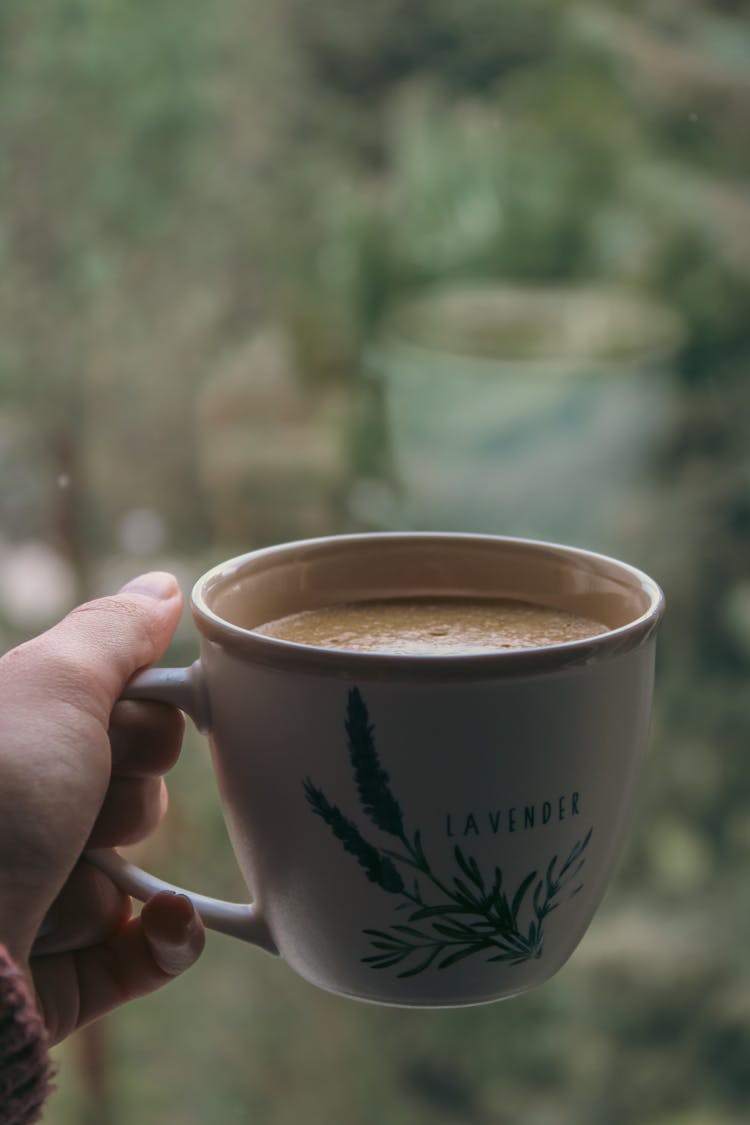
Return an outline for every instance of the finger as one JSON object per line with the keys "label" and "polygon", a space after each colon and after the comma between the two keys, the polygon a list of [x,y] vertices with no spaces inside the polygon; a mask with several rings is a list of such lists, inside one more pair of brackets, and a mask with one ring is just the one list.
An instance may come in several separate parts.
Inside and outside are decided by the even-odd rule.
{"label": "finger", "polygon": [[122,701],[116,704],[111,715],[109,735],[112,752],[112,769],[114,774],[132,777],[156,776],[165,773],[173,767],[180,753],[184,731],[184,717],[177,708],[162,703]]}
{"label": "finger", "polygon": [[131,915],[132,904],[129,897],[118,889],[109,877],[89,863],[80,863],[74,869],[46,916],[32,948],[32,956],[65,952],[101,942],[119,930]]}
{"label": "finger", "polygon": [[201,919],[187,895],[164,892],[154,896],[144,905],[140,919],[152,957],[163,973],[170,977],[179,975],[191,966],[203,950],[205,943],[205,930]]}
{"label": "finger", "polygon": [[203,925],[186,896],[163,892],[153,897],[144,907],[140,917],[131,919],[119,932],[103,943],[77,952],[33,959],[32,971],[46,1026],[52,1043],[58,1042],[76,1029],[126,1002],[143,996],[161,987],[193,964],[202,951],[205,941]]}
{"label": "finger", "polygon": [[32,684],[34,693],[45,700],[58,700],[68,707],[72,704],[95,719],[106,729],[112,708],[128,682],[137,671],[154,663],[164,654],[178,622],[182,601],[176,579],[170,574],[154,572],[131,582],[115,595],[89,602],[76,608],[56,626],[13,651],[6,670],[8,675],[18,675],[26,685]]}
{"label": "finger", "polygon": [[109,847],[136,843],[148,836],[158,825],[168,806],[167,786],[161,778],[112,777],[100,811],[86,845],[90,848]]}

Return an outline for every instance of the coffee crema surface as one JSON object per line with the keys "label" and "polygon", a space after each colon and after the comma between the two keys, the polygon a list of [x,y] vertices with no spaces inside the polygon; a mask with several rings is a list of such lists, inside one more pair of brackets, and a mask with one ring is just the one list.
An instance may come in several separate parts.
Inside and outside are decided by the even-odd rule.
{"label": "coffee crema surface", "polygon": [[586,639],[607,632],[607,627],[599,622],[561,609],[509,598],[433,597],[404,597],[335,604],[288,615],[256,627],[254,632],[281,640],[322,648],[359,652],[416,656],[466,655],[544,647]]}

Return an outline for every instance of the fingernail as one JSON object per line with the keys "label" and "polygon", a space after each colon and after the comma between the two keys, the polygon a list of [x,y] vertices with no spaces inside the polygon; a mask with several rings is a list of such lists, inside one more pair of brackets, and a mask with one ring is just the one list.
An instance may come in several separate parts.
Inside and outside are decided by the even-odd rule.
{"label": "fingernail", "polygon": [[[170,900],[170,907],[166,919],[160,908],[158,915],[153,909],[149,912],[153,915],[147,925],[147,938],[155,959],[162,970],[172,976],[178,975],[193,964],[200,954],[205,944],[205,933],[197,917],[190,899],[186,895],[169,893],[157,897]],[[146,904],[144,914],[150,905]]]}
{"label": "fingernail", "polygon": [[178,945],[187,942],[199,925],[192,900],[185,894],[177,892],[166,892],[165,901],[169,903],[169,911],[167,919],[161,918],[161,936],[170,942]]}
{"label": "fingernail", "polygon": [[154,571],[137,577],[131,580],[121,588],[121,593],[138,593],[159,600],[167,600],[175,595],[178,591],[178,585],[174,576],[166,572]]}
{"label": "fingernail", "polygon": [[197,926],[195,910],[191,900],[186,894],[176,893],[174,897],[174,904],[173,909],[177,915],[176,907],[179,906],[179,912],[182,916],[178,919],[188,933]]}

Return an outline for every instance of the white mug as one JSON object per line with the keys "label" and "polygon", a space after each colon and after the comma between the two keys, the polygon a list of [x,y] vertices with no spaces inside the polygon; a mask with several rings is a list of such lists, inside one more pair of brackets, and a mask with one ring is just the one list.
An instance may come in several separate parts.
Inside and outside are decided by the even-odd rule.
{"label": "white mug", "polygon": [[[236,858],[254,901],[249,905],[225,903],[189,892],[207,925],[278,953],[305,979],[327,990],[368,1001],[418,1007],[464,1005],[495,1000],[523,991],[555,974],[575,949],[602,899],[627,823],[638,769],[647,741],[653,687],[655,635],[665,604],[659,585],[634,567],[584,550],[526,540],[453,533],[381,533],[316,539],[261,549],[218,565],[195,583],[191,609],[201,637],[201,658],[188,669],[151,669],[132,681],[127,698],[167,701],[181,707],[210,738],[215,773]],[[502,596],[556,606],[603,622],[608,631],[591,638],[537,648],[468,655],[409,656],[330,649],[263,636],[253,630],[280,616],[337,602],[415,595]],[[140,898],[171,887],[107,850],[87,854],[125,890]]]}

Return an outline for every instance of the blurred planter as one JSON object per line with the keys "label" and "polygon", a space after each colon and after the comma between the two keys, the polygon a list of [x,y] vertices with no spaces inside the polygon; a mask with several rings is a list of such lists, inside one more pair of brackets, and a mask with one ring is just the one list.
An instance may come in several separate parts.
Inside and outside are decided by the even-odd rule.
{"label": "blurred planter", "polygon": [[382,386],[396,486],[392,492],[354,491],[355,514],[372,525],[473,530],[576,540],[605,549],[616,550],[627,536],[639,498],[637,480],[669,418],[672,400],[671,362],[682,337],[680,322],[670,310],[623,292],[604,288],[483,287],[434,291],[396,306],[367,355],[367,370]]}

